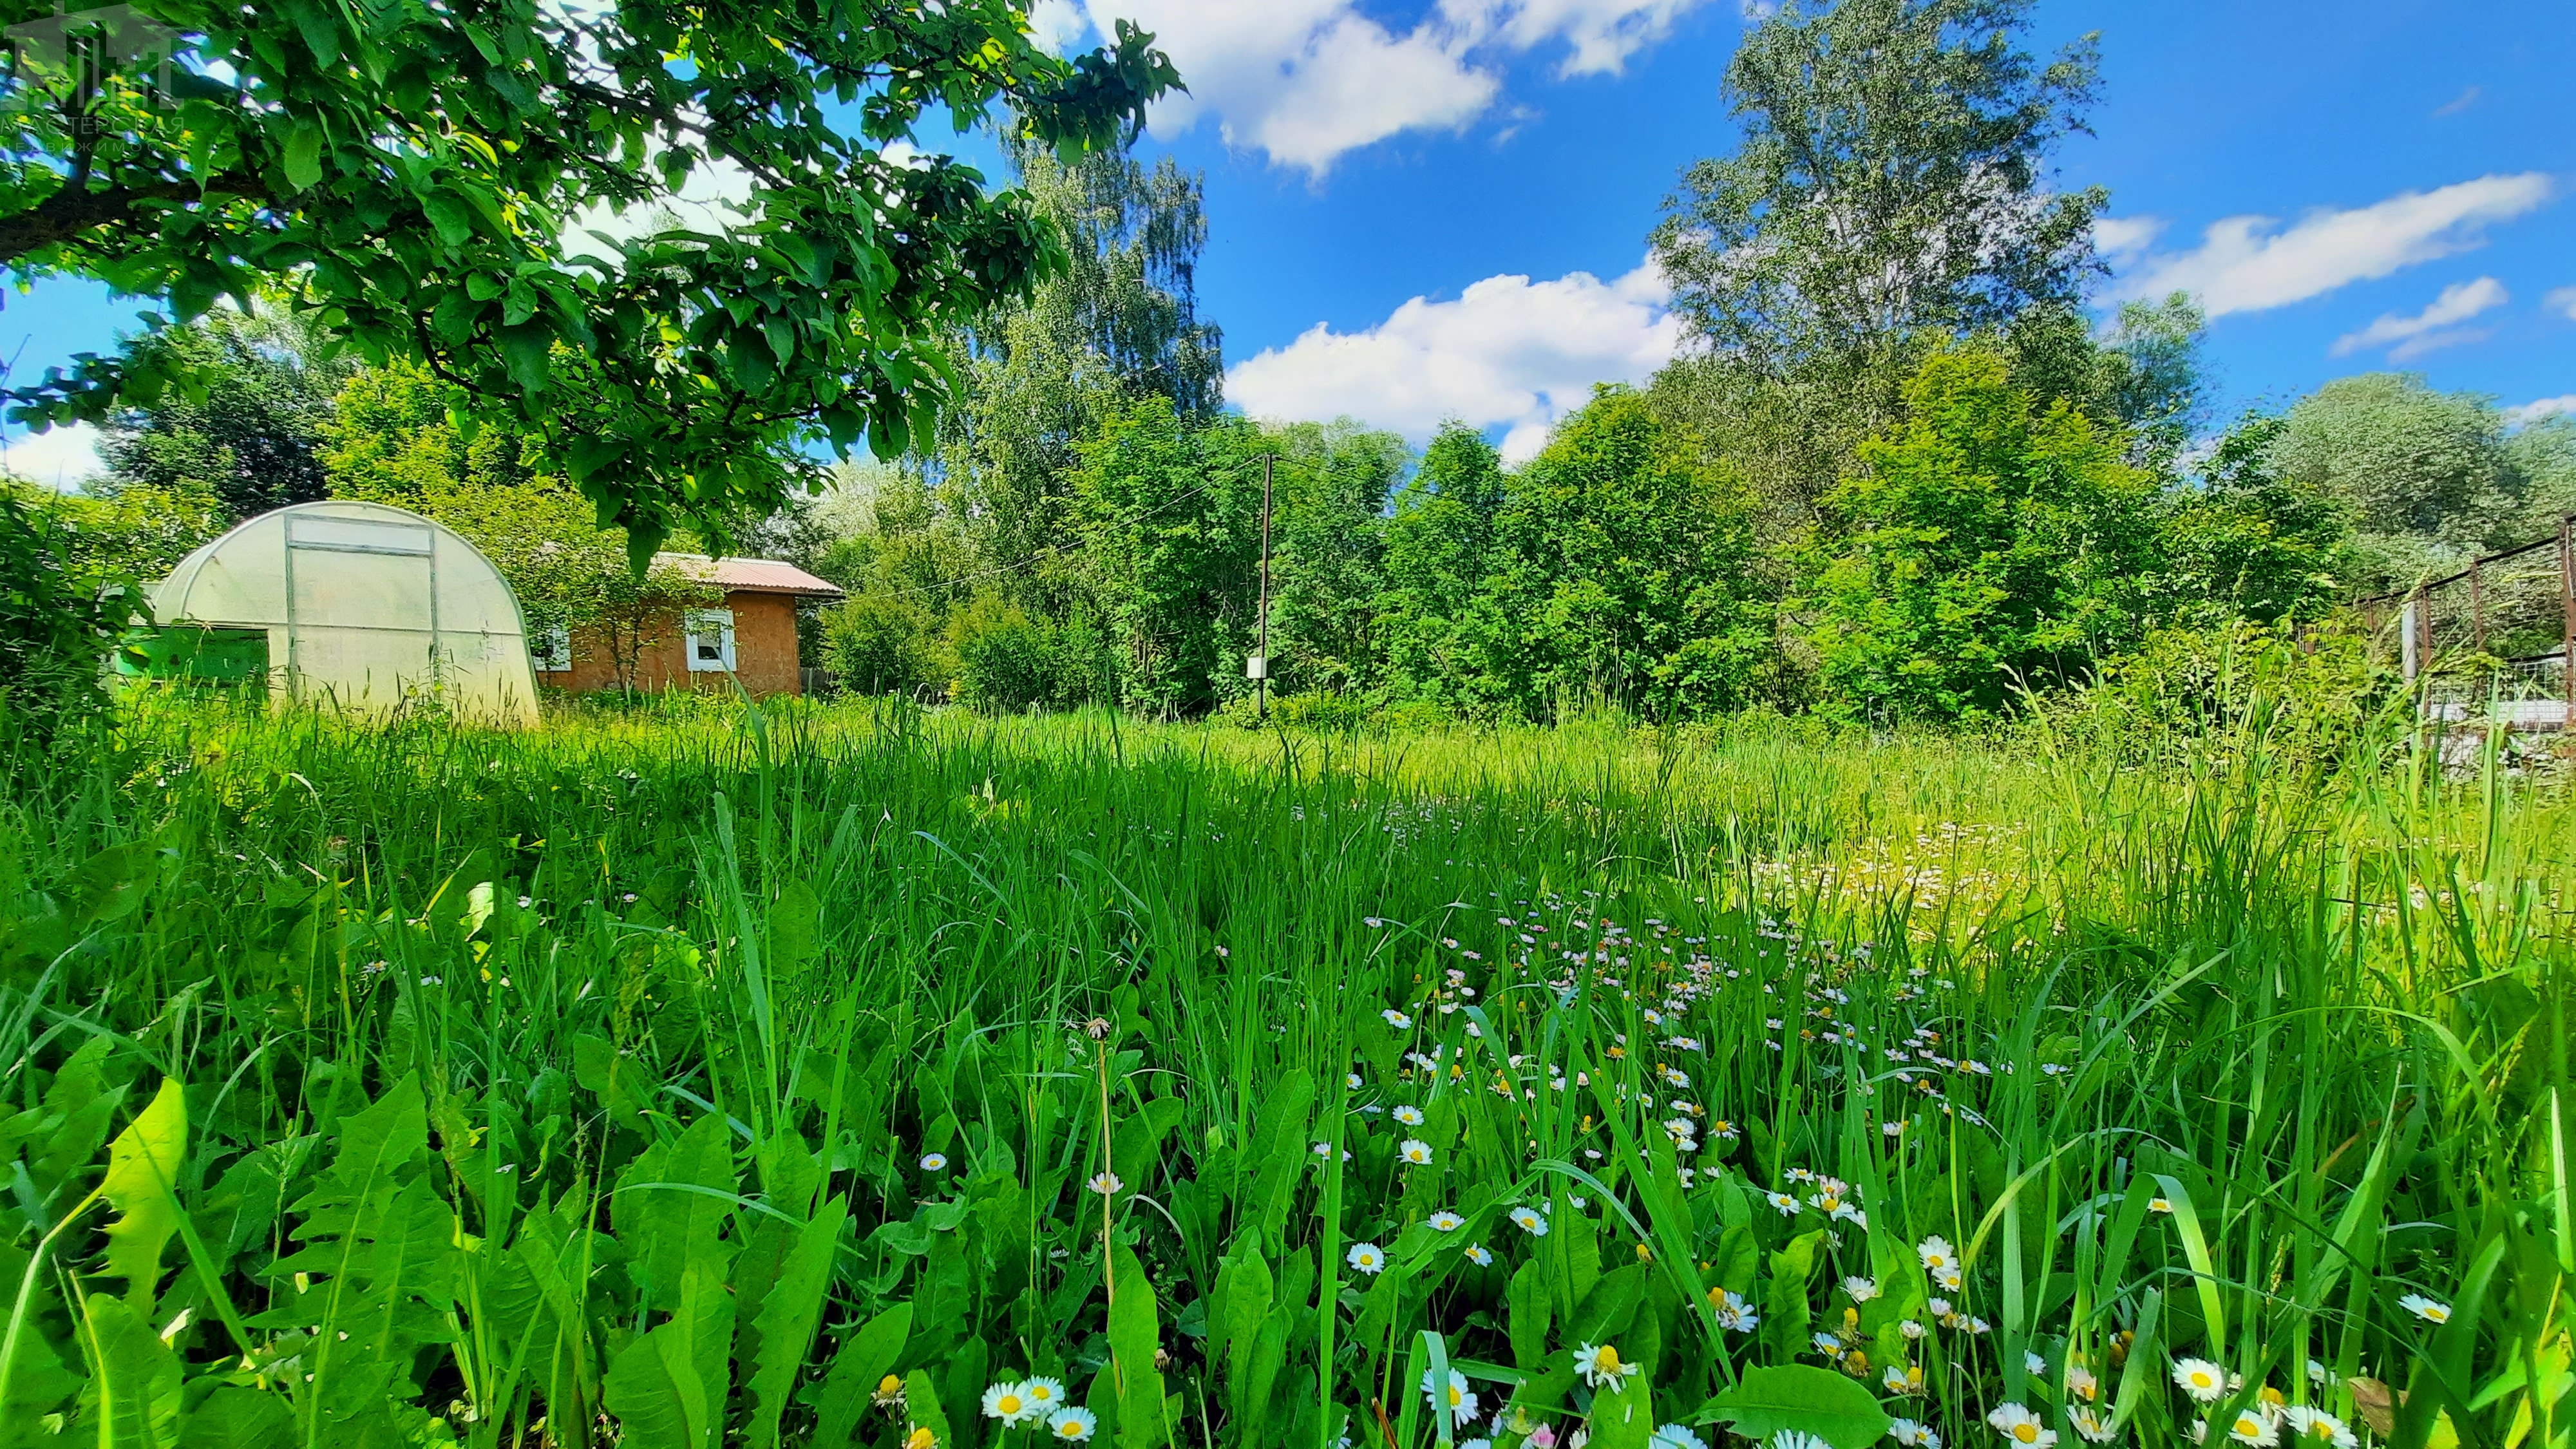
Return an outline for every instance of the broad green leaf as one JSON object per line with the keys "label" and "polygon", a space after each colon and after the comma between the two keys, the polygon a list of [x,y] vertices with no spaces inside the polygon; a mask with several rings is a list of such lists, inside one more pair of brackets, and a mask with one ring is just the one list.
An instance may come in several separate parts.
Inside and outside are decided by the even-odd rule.
{"label": "broad green leaf", "polygon": [[747,1437],[759,1449],[777,1445],[781,1416],[815,1335],[826,1290],[830,1284],[833,1257],[848,1210],[844,1200],[836,1197],[801,1231],[785,1267],[764,1298],[754,1330],[753,1366],[748,1382],[752,1415]]}
{"label": "broad green leaf", "polygon": [[321,157],[324,135],[321,126],[312,119],[300,117],[290,122],[282,159],[284,174],[291,190],[300,193],[316,185],[322,177]]}
{"label": "broad green leaf", "polygon": [[727,1125],[720,1115],[708,1112],[672,1141],[645,1150],[621,1177],[612,1208],[617,1235],[632,1255],[632,1268],[650,1308],[677,1312],[687,1279],[693,1275],[723,1283],[732,1255],[732,1245],[720,1236],[732,1213],[737,1183]]}
{"label": "broad green leaf", "polygon": [[671,1318],[629,1344],[612,1365],[604,1383],[604,1406],[619,1419],[623,1443],[635,1449],[713,1449],[720,1439],[729,1384],[727,1370],[734,1325],[731,1299],[720,1291],[693,1300],[688,1313]]}
{"label": "broad green leaf", "polygon": [[900,1358],[909,1337],[914,1307],[905,1301],[875,1316],[841,1345],[827,1374],[819,1402],[815,1444],[841,1444],[850,1442],[878,1384]]}
{"label": "broad green leaf", "polygon": [[1534,1260],[1522,1264],[1512,1275],[1507,1292],[1508,1333],[1515,1366],[1527,1372],[1542,1369],[1547,1355],[1548,1332],[1552,1315],[1547,1281],[1538,1261]]}
{"label": "broad green leaf", "polygon": [[1591,1433],[1590,1445],[1603,1449],[1646,1449],[1656,1426],[1650,1384],[1651,1373],[1639,1373],[1614,1392],[1596,1392],[1591,1404],[1588,1422]]}
{"label": "broad green leaf", "polygon": [[1786,1430],[1823,1438],[1836,1449],[1867,1449],[1887,1432],[1892,1422],[1869,1390],[1843,1374],[1811,1365],[1783,1365],[1749,1369],[1736,1386],[1709,1399],[1695,1416],[1698,1423],[1729,1423],[1737,1433],[1760,1441]]}
{"label": "broad green leaf", "polygon": [[1119,1378],[1120,1442],[1127,1449],[1154,1449],[1165,1441],[1163,1377],[1154,1364],[1161,1337],[1154,1289],[1132,1251],[1121,1243],[1114,1251],[1114,1291],[1109,1311],[1108,1338]]}
{"label": "broad green leaf", "polygon": [[930,1431],[936,1444],[946,1446],[954,1442],[945,1412],[941,1405],[935,1384],[924,1371],[915,1368],[904,1377],[905,1411],[912,1424]]}
{"label": "broad green leaf", "polygon": [[217,1388],[202,1402],[189,1409],[180,1428],[176,1449],[290,1449],[295,1444],[294,1423],[286,1398],[278,1392],[229,1385]]}
{"label": "broad green leaf", "polygon": [[1226,1367],[1230,1400],[1237,1420],[1254,1410],[1257,1402],[1248,1396],[1261,1327],[1270,1318],[1275,1284],[1267,1262],[1262,1258],[1257,1243],[1243,1242],[1237,1247],[1238,1256],[1223,1269],[1224,1322],[1210,1324],[1212,1356],[1221,1353]]}
{"label": "broad green leaf", "polygon": [[799,879],[785,885],[769,910],[769,958],[772,969],[781,973],[799,968],[815,959],[820,950],[820,902],[811,886]]}
{"label": "broad green leaf", "polygon": [[101,1294],[85,1299],[81,1345],[92,1379],[83,1395],[83,1413],[97,1416],[97,1443],[104,1449],[144,1449],[169,1442],[180,1408],[181,1364],[175,1352],[158,1338],[151,1326],[122,1300]]}
{"label": "broad green leaf", "polygon": [[177,1230],[180,1209],[172,1192],[186,1147],[187,1122],[183,1091],[177,1079],[165,1077],[153,1100],[110,1145],[110,1163],[99,1190],[123,1215],[104,1228],[110,1243],[105,1252],[105,1272],[127,1279],[126,1301],[143,1318],[152,1314],[163,1249]]}
{"label": "broad green leaf", "polygon": [[1771,1255],[1769,1278],[1765,1286],[1760,1333],[1775,1357],[1786,1358],[1807,1351],[1812,1315],[1807,1288],[1824,1231],[1817,1228],[1795,1238]]}

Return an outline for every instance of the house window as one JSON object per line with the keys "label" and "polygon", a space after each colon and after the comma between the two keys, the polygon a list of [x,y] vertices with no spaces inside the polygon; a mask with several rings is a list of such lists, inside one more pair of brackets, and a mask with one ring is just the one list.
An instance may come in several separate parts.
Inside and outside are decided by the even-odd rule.
{"label": "house window", "polygon": [[570,671],[572,664],[568,629],[559,626],[539,629],[529,636],[529,647],[534,670],[546,673],[561,673]]}
{"label": "house window", "polygon": [[691,610],[687,616],[685,646],[688,668],[692,672],[732,672],[735,668],[735,633],[733,612],[728,609]]}

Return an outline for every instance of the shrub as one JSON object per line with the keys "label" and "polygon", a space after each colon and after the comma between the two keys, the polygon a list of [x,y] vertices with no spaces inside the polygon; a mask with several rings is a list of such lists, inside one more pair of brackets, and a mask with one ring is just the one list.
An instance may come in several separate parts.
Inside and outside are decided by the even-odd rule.
{"label": "shrub", "polygon": [[958,702],[987,713],[1012,713],[1056,702],[1058,695],[1058,630],[993,594],[982,594],[951,617],[948,627],[948,644],[957,665],[952,695]]}
{"label": "shrub", "polygon": [[125,580],[74,560],[57,524],[32,512],[20,499],[0,490],[0,709],[41,744],[50,742],[67,724],[96,717],[106,701],[101,668],[111,634],[127,620]]}
{"label": "shrub", "polygon": [[2081,721],[2102,730],[2119,753],[2135,760],[2207,750],[2235,753],[2260,742],[2274,758],[2318,765],[2340,762],[2379,735],[2379,725],[2405,723],[2413,698],[2395,669],[2372,656],[2367,637],[2345,626],[2264,625],[2241,619],[2206,627],[2176,627],[2153,631],[2133,650],[2107,663],[2098,679],[2046,712],[2058,722]]}
{"label": "shrub", "polygon": [[862,594],[823,614],[823,658],[842,688],[865,694],[915,694],[920,688],[941,684],[947,672],[944,645],[932,616],[907,597]]}

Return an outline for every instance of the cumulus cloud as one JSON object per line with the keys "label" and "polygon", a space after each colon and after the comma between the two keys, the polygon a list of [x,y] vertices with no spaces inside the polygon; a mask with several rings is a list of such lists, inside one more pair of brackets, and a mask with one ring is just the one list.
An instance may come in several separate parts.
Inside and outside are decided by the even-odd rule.
{"label": "cumulus cloud", "polygon": [[2576,285],[2554,289],[2543,299],[2546,309],[2572,320],[2576,320]]}
{"label": "cumulus cloud", "polygon": [[1157,131],[1181,132],[1212,115],[1228,144],[1262,150],[1278,163],[1320,175],[1343,153],[1404,132],[1460,130],[1493,107],[1501,91],[1499,64],[1514,55],[1561,45],[1560,74],[1616,73],[1634,53],[1660,40],[1678,18],[1707,0],[1445,0],[1409,28],[1394,29],[1365,13],[1355,0],[1049,0],[1032,17],[1041,39],[1068,46],[1084,35],[1108,35],[1122,18],[1151,31],[1179,68],[1190,91],[1159,102],[1151,119]]}
{"label": "cumulus cloud", "polygon": [[74,423],[35,433],[19,433],[0,440],[0,470],[20,479],[58,487],[69,487],[107,471],[98,449],[100,431],[89,423]]}
{"label": "cumulus cloud", "polygon": [[2364,328],[2337,339],[2330,352],[2336,356],[2394,343],[2388,355],[2391,361],[2404,362],[2442,347],[2485,338],[2487,331],[2454,326],[2509,301],[2505,287],[2491,276],[2482,276],[2472,281],[2452,284],[2420,312],[2412,315],[2383,314]]}
{"label": "cumulus cloud", "polygon": [[2143,254],[2167,225],[2163,219],[2152,217],[2105,217],[2096,218],[2092,229],[2095,249],[2103,258],[2117,265]]}
{"label": "cumulus cloud", "polygon": [[1587,400],[1595,381],[1641,381],[1672,357],[1681,337],[1680,321],[1667,309],[1668,287],[1650,263],[1607,283],[1585,271],[1542,282],[1520,275],[1499,275],[1474,283],[1453,301],[1412,297],[1380,324],[1342,334],[1320,323],[1283,348],[1268,349],[1228,370],[1227,394],[1253,416],[1297,420],[1354,416],[1422,442],[1450,417],[1480,428],[1505,426],[1504,456],[1515,463],[1538,452],[1554,423]]}
{"label": "cumulus cloud", "polygon": [[2424,192],[2406,192],[2361,208],[2315,211],[2283,229],[2275,218],[2250,215],[2226,218],[2205,229],[2199,246],[2187,252],[2147,255],[2122,278],[2114,293],[2121,298],[2155,296],[2179,289],[2195,293],[2211,317],[2276,308],[2483,245],[2486,229],[2530,212],[2550,200],[2555,187],[2548,173],[2487,176]]}
{"label": "cumulus cloud", "polygon": [[2506,408],[2503,413],[2508,426],[2519,427],[2555,415],[2576,415],[2576,392],[2555,397],[2538,399],[2531,402]]}

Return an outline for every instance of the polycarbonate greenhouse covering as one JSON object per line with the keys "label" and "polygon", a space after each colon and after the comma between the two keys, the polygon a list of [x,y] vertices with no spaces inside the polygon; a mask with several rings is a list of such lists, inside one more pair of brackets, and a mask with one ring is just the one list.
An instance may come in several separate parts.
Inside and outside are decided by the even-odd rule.
{"label": "polycarbonate greenhouse covering", "polygon": [[494,565],[461,535],[427,518],[390,506],[354,500],[294,505],[250,519],[186,557],[153,594],[155,622],[267,630],[272,690],[291,698],[380,715],[408,703],[432,705],[480,722],[524,727],[536,721],[535,687],[523,618],[513,590]]}

